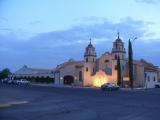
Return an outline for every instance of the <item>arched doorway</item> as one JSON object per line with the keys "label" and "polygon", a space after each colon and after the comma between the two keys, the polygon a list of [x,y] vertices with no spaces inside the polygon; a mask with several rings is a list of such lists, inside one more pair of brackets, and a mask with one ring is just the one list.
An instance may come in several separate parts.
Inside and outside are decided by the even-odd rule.
{"label": "arched doorway", "polygon": [[74,81],[74,77],[69,75],[65,76],[64,75],[64,79],[63,84],[66,85],[71,85]]}

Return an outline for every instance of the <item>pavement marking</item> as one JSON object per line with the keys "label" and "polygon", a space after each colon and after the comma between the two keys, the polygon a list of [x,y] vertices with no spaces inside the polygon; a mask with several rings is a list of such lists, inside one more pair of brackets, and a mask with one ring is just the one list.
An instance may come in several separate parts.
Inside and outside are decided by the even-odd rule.
{"label": "pavement marking", "polygon": [[10,104],[6,103],[4,104],[0,104],[0,108],[10,107]]}
{"label": "pavement marking", "polygon": [[0,108],[4,108],[9,107],[13,105],[17,105],[24,104],[28,103],[28,101],[11,101],[11,102],[0,104]]}
{"label": "pavement marking", "polygon": [[24,104],[29,102],[27,101],[12,101],[10,102],[9,103],[9,104],[13,105]]}

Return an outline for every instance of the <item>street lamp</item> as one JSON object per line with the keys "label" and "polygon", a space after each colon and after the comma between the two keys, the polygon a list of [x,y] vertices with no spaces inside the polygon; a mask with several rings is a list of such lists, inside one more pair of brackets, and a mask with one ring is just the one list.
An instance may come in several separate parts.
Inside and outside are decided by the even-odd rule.
{"label": "street lamp", "polygon": [[132,41],[131,43],[133,44],[134,41],[138,39],[136,36]]}

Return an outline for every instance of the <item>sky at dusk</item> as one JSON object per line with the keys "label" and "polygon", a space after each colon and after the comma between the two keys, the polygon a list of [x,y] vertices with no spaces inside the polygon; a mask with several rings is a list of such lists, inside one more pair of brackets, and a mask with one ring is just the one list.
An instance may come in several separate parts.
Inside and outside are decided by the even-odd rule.
{"label": "sky at dusk", "polygon": [[78,60],[83,60],[84,51],[91,37],[94,46],[95,46],[98,57],[106,51],[111,51],[112,45],[117,36],[117,32],[120,32],[120,36],[125,43],[126,50],[128,43],[128,39],[139,38],[133,43],[134,59],[140,59],[142,58],[160,67],[160,13],[159,15],[160,7],[160,0],[0,0],[0,70],[4,68],[10,68],[13,72],[15,71],[24,65],[37,68],[55,68],[57,64],[61,64],[71,58]]}

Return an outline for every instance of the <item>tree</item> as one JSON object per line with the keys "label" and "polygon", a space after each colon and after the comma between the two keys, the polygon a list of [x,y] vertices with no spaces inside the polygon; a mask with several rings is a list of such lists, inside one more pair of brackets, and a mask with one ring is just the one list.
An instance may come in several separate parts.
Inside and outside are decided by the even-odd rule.
{"label": "tree", "polygon": [[122,78],[121,73],[121,65],[119,56],[118,55],[117,64],[117,83],[120,87],[121,85]]}
{"label": "tree", "polygon": [[128,58],[129,72],[129,76],[131,89],[133,90],[133,79],[134,81],[133,76],[133,57],[132,44],[129,38],[128,52]]}
{"label": "tree", "polygon": [[3,69],[0,73],[0,79],[3,79],[9,77],[7,76],[11,74],[11,73],[9,69],[7,68]]}

